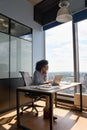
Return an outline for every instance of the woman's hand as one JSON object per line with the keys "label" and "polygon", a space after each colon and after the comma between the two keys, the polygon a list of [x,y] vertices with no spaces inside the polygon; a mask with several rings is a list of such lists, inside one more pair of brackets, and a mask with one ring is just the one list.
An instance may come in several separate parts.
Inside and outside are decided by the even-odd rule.
{"label": "woman's hand", "polygon": [[48,81],[44,82],[44,84],[52,85],[53,83],[53,81]]}

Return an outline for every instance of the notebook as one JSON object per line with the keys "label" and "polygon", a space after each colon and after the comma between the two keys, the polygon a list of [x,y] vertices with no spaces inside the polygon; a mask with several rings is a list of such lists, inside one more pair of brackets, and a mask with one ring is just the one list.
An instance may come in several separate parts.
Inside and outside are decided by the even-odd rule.
{"label": "notebook", "polygon": [[59,86],[55,86],[45,85],[40,85],[38,86],[29,86],[29,88],[42,90],[49,90],[61,88]]}

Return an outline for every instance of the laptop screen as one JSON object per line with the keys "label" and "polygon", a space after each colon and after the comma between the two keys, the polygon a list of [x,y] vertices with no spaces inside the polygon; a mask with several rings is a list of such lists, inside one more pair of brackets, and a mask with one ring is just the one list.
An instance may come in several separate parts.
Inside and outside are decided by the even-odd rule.
{"label": "laptop screen", "polygon": [[54,79],[53,80],[53,84],[59,84],[63,76],[61,75],[55,75]]}

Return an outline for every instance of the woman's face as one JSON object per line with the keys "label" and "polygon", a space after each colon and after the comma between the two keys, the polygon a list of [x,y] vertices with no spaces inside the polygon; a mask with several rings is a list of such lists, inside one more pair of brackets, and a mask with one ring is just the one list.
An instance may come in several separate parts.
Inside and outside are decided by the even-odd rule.
{"label": "woman's face", "polygon": [[48,64],[46,65],[43,67],[42,67],[41,71],[42,73],[46,73],[48,69]]}

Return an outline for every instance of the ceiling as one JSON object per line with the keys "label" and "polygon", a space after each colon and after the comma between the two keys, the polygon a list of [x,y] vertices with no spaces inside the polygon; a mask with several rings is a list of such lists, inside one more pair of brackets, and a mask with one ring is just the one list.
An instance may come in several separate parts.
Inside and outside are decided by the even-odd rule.
{"label": "ceiling", "polygon": [[45,25],[55,20],[56,19],[56,15],[59,8],[58,5],[60,0],[45,0],[41,2],[40,3],[35,5],[34,8],[34,20],[40,24],[43,25]]}
{"label": "ceiling", "polygon": [[33,5],[35,5],[41,2],[42,1],[44,0],[27,0]]}
{"label": "ceiling", "polygon": [[[56,21],[56,18],[57,12],[59,9],[59,5],[58,7],[60,0],[27,0],[30,2],[34,5],[34,19],[35,21],[43,26]],[[87,9],[87,0],[78,0],[80,1],[74,0],[69,0],[70,2],[70,8],[72,15],[78,12],[80,12],[80,11],[85,9],[86,7]]]}

